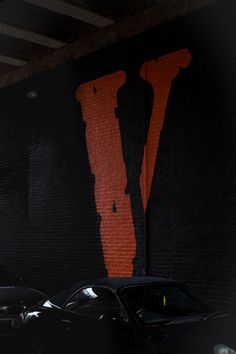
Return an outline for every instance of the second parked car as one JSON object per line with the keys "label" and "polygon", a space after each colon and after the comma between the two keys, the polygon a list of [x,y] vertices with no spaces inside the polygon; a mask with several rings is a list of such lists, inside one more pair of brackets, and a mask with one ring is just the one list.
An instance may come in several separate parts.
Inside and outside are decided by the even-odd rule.
{"label": "second parked car", "polygon": [[0,346],[0,352],[5,354],[10,353],[14,354],[21,353],[21,327],[22,323],[20,314],[29,307],[36,304],[40,301],[46,301],[47,297],[46,295],[39,291],[28,287],[23,286],[23,279],[19,277],[2,265],[0,265],[0,339],[1,337]]}

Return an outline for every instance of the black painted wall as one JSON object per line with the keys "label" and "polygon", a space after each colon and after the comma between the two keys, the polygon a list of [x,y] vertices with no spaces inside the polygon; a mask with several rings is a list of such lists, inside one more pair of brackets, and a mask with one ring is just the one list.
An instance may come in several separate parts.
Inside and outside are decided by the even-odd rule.
{"label": "black painted wall", "polygon": [[91,172],[85,136],[86,129],[80,105],[75,99],[75,91],[79,85],[119,70],[128,71],[133,66],[187,47],[192,55],[191,63],[174,81],[171,89],[159,147],[150,197],[145,217],[147,248],[147,274],[176,278],[189,284],[217,306],[235,308],[236,281],[234,276],[236,268],[235,254],[236,166],[235,126],[236,120],[235,94],[236,84],[236,40],[235,1],[225,0],[209,6],[186,17],[161,26],[154,30],[80,60],[38,75],[2,90],[0,94],[0,258],[2,263],[24,276],[30,285],[52,293],[77,280],[107,275],[103,255],[99,228],[101,216],[97,213],[94,194],[95,177]]}

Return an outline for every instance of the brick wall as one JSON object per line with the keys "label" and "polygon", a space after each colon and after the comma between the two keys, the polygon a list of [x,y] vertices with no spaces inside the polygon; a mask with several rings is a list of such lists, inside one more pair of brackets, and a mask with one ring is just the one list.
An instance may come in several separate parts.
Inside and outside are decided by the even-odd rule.
{"label": "brick wall", "polygon": [[[186,282],[217,306],[235,308],[236,283],[234,279],[235,265],[235,147],[235,58],[235,27],[233,13],[235,6],[233,1],[221,2],[114,46],[78,61],[64,65],[11,86],[0,92],[0,261],[25,277],[29,284],[51,293],[77,280],[102,276],[131,274],[133,265],[136,274],[142,274],[146,265],[147,274],[171,277]],[[161,110],[160,86],[164,89],[168,86],[162,75],[173,70],[173,62],[179,65],[177,73],[172,77],[166,103]],[[183,50],[192,57],[185,66],[165,59]],[[149,131],[154,131],[154,149],[150,147]],[[150,174],[151,159],[155,156],[153,173]],[[158,130],[153,129],[152,121],[156,122]],[[156,69],[164,59],[164,67]]]}

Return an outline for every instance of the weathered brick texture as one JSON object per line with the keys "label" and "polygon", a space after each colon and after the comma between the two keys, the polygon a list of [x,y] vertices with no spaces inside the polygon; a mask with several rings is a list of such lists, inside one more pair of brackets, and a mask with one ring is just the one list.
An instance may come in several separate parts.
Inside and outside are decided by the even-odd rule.
{"label": "weathered brick texture", "polygon": [[[126,41],[78,61],[57,68],[31,78],[2,90],[0,94],[0,261],[23,276],[30,285],[52,293],[77,280],[107,275],[100,230],[102,220],[97,208],[95,193],[96,177],[92,171],[89,158],[85,119],[81,105],[74,95],[78,87],[86,83],[117,71],[129,72],[132,67],[187,47],[192,58],[189,66],[181,70],[171,86],[147,208],[144,216],[140,198],[141,193],[138,187],[127,186],[127,199],[132,195],[132,216],[147,245],[147,274],[174,278],[186,282],[216,306],[236,309],[235,302],[236,287],[235,274],[236,264],[235,260],[236,160],[235,132],[236,113],[235,100],[236,66],[234,1],[219,1],[219,3]],[[112,198],[113,192],[111,187],[111,200],[109,212],[119,217],[119,204]],[[113,252],[110,256],[115,267],[122,255]],[[134,113],[138,105],[128,92],[133,99],[129,109]],[[127,223],[127,219],[123,217],[118,220],[124,227]],[[131,163],[135,167],[137,157],[134,153]],[[104,242],[117,242],[109,236]],[[108,146],[106,154],[111,154],[112,146]],[[128,116],[129,128],[133,128]]]}

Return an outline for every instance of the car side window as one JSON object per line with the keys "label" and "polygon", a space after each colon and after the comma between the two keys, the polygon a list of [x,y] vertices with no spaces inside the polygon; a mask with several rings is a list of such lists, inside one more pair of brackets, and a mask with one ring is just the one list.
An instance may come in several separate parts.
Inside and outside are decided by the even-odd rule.
{"label": "car side window", "polygon": [[76,293],[65,305],[65,309],[84,315],[99,319],[102,315],[111,311],[116,312],[114,311],[120,312],[121,308],[120,304],[115,295],[112,291],[106,288],[98,287],[89,287],[81,290]]}

